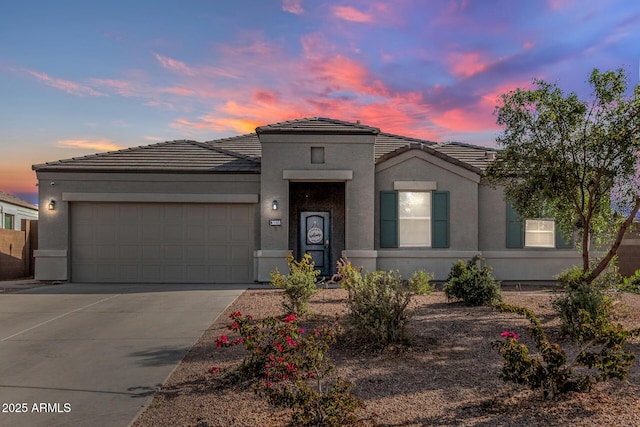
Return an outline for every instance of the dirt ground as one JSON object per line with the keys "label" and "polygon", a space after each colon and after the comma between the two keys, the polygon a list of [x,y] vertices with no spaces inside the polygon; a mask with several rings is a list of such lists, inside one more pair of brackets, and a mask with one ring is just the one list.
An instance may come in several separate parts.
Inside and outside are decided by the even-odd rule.
{"label": "dirt ground", "polygon": [[[353,394],[364,401],[367,407],[357,414],[365,425],[398,426],[571,426],[640,426],[640,367],[635,364],[627,381],[614,381],[597,384],[590,393],[572,393],[551,401],[543,399],[540,392],[502,381],[499,376],[503,361],[490,344],[504,331],[514,331],[533,351],[534,346],[528,331],[528,322],[517,315],[502,313],[489,307],[469,307],[447,301],[442,292],[416,297],[412,303],[413,316],[409,324],[411,346],[396,346],[377,353],[345,338],[331,348],[331,357],[336,366],[335,375],[342,376],[355,383]],[[259,318],[281,314],[281,291],[270,289],[246,290],[203,335],[146,409],[137,419],[133,426],[288,426],[290,420],[288,411],[271,408],[251,390],[237,386],[223,386],[206,371],[212,366],[232,368],[240,363],[245,354],[243,347],[216,348],[215,340],[220,334],[228,334],[229,313],[237,311]],[[552,291],[503,291],[503,300],[508,303],[528,307],[540,318],[550,339],[570,348],[576,345],[559,334],[559,320],[551,305]],[[337,314],[346,314],[346,292],[341,289],[326,289],[314,296],[311,306],[312,320],[303,326],[312,327]],[[620,294],[615,310],[616,319],[628,327],[640,327],[640,295]],[[627,348],[639,354],[640,340],[633,340]]]}

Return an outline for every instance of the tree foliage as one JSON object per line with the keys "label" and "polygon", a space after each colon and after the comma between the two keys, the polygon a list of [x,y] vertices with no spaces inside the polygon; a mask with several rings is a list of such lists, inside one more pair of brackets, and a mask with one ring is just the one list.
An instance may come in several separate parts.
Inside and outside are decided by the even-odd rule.
{"label": "tree foliage", "polygon": [[[557,85],[535,79],[531,90],[516,89],[501,96],[501,105],[496,108],[497,123],[505,128],[496,140],[501,150],[486,171],[486,178],[493,186],[504,186],[505,196],[524,217],[553,216],[561,230],[568,234],[578,229],[578,241],[582,256],[582,269],[587,273],[588,284],[603,271],[614,257],[624,234],[640,208],[638,165],[640,145],[640,84],[629,95],[626,75],[623,69],[601,72],[595,68],[588,79],[593,91],[591,101],[583,101],[574,93],[565,94]],[[609,251],[594,265],[590,265],[590,242],[608,245]]]}

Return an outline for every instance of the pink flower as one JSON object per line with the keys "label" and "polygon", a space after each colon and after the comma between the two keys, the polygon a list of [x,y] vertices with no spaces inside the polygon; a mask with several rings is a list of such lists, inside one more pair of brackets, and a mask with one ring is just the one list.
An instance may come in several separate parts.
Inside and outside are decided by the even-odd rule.
{"label": "pink flower", "polygon": [[299,331],[300,334],[304,334],[305,330],[304,328],[300,328]]}
{"label": "pink flower", "polygon": [[222,370],[222,368],[215,366],[214,366],[209,369],[209,373],[214,374]]}
{"label": "pink flower", "polygon": [[271,387],[272,383],[269,381],[268,380],[265,384],[265,385],[267,388]]}
{"label": "pink flower", "polygon": [[238,311],[239,312],[233,312],[230,314],[230,318],[238,318],[242,316],[242,313]]}
{"label": "pink flower", "polygon": [[514,332],[505,331],[501,333],[501,337],[506,338],[511,338],[515,340],[518,340],[519,336]]}
{"label": "pink flower", "polygon": [[290,346],[296,347],[297,346],[297,342],[292,339],[291,336],[287,336],[287,344]]}
{"label": "pink flower", "polygon": [[283,321],[286,323],[292,322],[297,320],[297,315],[292,313],[284,318]]}
{"label": "pink flower", "polygon": [[217,347],[221,347],[228,343],[228,339],[226,335],[222,335],[217,339],[216,340],[216,345]]}

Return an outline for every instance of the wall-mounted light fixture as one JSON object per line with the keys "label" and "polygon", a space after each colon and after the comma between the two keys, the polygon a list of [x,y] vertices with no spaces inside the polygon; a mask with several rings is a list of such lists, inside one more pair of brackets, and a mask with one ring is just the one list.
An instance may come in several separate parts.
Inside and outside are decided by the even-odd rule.
{"label": "wall-mounted light fixture", "polygon": [[273,200],[272,205],[272,210],[278,210],[278,202],[277,200]]}
{"label": "wall-mounted light fixture", "polygon": [[48,205],[48,210],[53,210],[51,211],[55,210],[56,206],[56,202],[54,200],[50,200],[49,204]]}

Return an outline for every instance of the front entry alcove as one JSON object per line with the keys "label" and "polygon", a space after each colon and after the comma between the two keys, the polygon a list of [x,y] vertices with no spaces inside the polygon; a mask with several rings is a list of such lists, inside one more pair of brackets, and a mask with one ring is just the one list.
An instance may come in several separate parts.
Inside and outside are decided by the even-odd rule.
{"label": "front entry alcove", "polygon": [[322,244],[313,248],[320,251],[323,244],[328,249],[327,260],[322,262],[328,267],[322,272],[324,276],[334,274],[336,269],[336,263],[340,258],[345,246],[345,182],[289,182],[289,189],[289,247],[293,249],[294,258],[300,259],[310,243],[314,241],[313,236],[309,242],[301,218],[309,213],[320,214],[325,213],[330,225],[325,233],[323,229]]}

